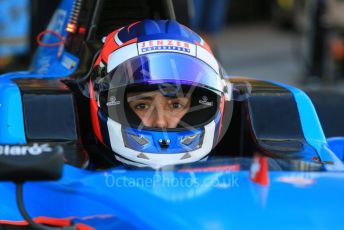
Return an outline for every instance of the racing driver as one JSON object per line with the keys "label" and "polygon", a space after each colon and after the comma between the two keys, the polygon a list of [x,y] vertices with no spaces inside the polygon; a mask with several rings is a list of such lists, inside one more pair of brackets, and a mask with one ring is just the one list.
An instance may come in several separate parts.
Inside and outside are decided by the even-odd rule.
{"label": "racing driver", "polygon": [[207,159],[212,150],[220,140],[227,128],[230,117],[225,111],[231,100],[231,85],[223,78],[223,70],[205,41],[193,31],[175,21],[165,20],[143,20],[118,29],[109,34],[103,39],[104,43],[95,63],[89,82],[92,128],[98,141],[110,149],[114,158],[124,164],[139,167],[159,168],[163,166],[196,162]]}

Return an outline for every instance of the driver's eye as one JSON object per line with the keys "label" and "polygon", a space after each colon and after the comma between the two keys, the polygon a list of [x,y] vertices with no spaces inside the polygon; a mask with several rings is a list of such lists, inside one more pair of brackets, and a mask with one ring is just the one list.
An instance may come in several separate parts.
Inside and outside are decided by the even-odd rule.
{"label": "driver's eye", "polygon": [[144,103],[141,103],[136,105],[133,107],[137,110],[145,110],[149,109],[149,105]]}
{"label": "driver's eye", "polygon": [[183,105],[179,103],[172,103],[171,106],[172,109],[179,109],[183,108]]}

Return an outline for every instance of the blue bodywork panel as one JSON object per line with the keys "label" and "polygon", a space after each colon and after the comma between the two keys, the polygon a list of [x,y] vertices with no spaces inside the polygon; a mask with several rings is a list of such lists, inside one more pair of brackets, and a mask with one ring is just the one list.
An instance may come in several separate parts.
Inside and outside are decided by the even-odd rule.
{"label": "blue bodywork panel", "polygon": [[332,151],[332,152],[336,154],[336,155],[340,160],[344,162],[344,137],[332,137],[327,140],[329,147]]}
{"label": "blue bodywork panel", "polygon": [[[29,213],[33,216],[67,217],[74,216],[82,217],[102,215],[130,223],[139,229],[165,229],[254,229],[258,227],[266,229],[337,229],[342,227],[342,195],[344,191],[342,184],[344,177],[344,173],[326,172],[301,173],[297,172],[270,172],[271,184],[267,187],[254,184],[250,181],[247,171],[235,172],[157,172],[116,170],[101,172],[88,172],[65,165],[64,178],[58,182],[38,183],[26,183],[24,189],[24,199]],[[1,219],[16,220],[22,219],[16,208],[14,188],[13,184],[1,183],[0,188],[3,194],[7,194],[1,205]],[[108,229],[101,219],[93,223],[97,229]]]}
{"label": "blue bodywork panel", "polygon": [[21,95],[18,86],[10,80],[6,79],[6,75],[0,78],[0,92],[1,90],[0,99],[0,143],[17,144],[24,144],[26,141],[25,137],[23,117],[22,108]]}

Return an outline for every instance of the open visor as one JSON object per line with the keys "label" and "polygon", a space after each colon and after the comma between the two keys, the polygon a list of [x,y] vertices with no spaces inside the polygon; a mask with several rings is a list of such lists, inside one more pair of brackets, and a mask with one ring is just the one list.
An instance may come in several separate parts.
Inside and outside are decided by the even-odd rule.
{"label": "open visor", "polygon": [[[186,55],[175,53],[155,53],[135,57],[126,61],[118,66],[104,77],[96,78],[94,82],[94,89],[98,97],[101,108],[109,118],[120,123],[134,127],[138,127],[147,126],[142,124],[142,116],[146,115],[135,112],[135,108],[141,112],[146,107],[158,107],[154,99],[162,101],[159,105],[165,101],[172,104],[171,109],[173,113],[177,113],[180,106],[188,106],[188,110],[181,118],[177,128],[189,126],[194,128],[199,127],[211,121],[217,114],[222,96],[224,92],[225,86],[224,82],[220,75],[208,65],[197,58]],[[147,116],[153,116],[154,112],[147,110]],[[143,103],[135,103],[136,99]],[[160,97],[156,97],[156,93],[160,94]]]}

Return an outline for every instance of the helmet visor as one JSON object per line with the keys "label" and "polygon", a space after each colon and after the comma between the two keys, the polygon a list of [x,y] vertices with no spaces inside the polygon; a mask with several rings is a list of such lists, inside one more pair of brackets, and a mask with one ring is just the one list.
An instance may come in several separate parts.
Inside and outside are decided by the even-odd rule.
{"label": "helmet visor", "polygon": [[153,54],[142,55],[128,60],[118,66],[107,75],[96,80],[95,84],[101,87],[96,87],[96,91],[99,93],[104,90],[109,90],[125,86],[134,85],[146,85],[166,83],[200,86],[219,92],[223,92],[224,85],[220,76],[208,65],[202,61],[194,57],[182,54],[174,53],[155,53]]}
{"label": "helmet visor", "polygon": [[[218,112],[220,102],[224,87],[222,78],[208,65],[202,61],[190,56],[181,54],[161,53],[156,53],[135,57],[126,61],[118,66],[106,76],[95,80],[95,90],[98,94],[101,108],[106,113],[108,117],[122,124],[128,125],[132,127],[156,127],[179,128],[186,127],[191,128],[200,127],[212,121]],[[166,121],[160,123],[159,119],[162,115]]]}

